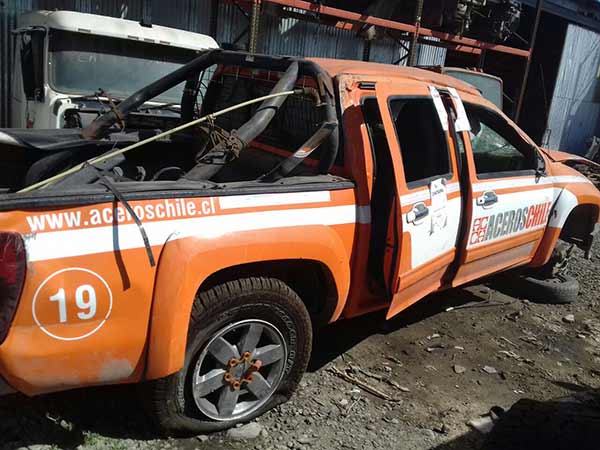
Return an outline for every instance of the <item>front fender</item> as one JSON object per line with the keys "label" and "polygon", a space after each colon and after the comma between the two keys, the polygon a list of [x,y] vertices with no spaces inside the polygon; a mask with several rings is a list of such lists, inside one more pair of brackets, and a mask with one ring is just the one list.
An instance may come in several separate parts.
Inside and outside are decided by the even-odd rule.
{"label": "front fender", "polygon": [[600,209],[600,193],[591,182],[581,182],[579,183],[569,183],[563,188],[555,188],[555,203],[550,213],[546,230],[534,257],[529,265],[532,267],[538,267],[546,264],[549,260],[560,236],[567,219],[576,207],[586,205],[592,205]]}
{"label": "front fender", "polygon": [[338,303],[335,313],[339,315],[347,298],[350,281],[350,256],[353,243],[354,223],[332,226],[316,225],[233,233],[215,238],[194,236],[170,241],[166,244],[159,261],[152,309],[148,344],[147,379],[160,378],[176,372],[183,366],[189,322],[193,302],[200,286],[211,275],[223,269],[243,264],[276,260],[307,259],[320,262],[328,268],[333,276],[338,294]]}

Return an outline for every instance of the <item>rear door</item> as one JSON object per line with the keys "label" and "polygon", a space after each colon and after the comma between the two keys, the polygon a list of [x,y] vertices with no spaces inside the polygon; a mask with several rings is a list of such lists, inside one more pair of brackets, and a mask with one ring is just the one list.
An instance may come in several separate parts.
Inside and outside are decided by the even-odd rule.
{"label": "rear door", "polygon": [[419,299],[436,290],[442,285],[447,270],[456,257],[457,241],[462,215],[461,199],[455,147],[449,131],[448,115],[437,90],[422,83],[393,82],[377,85],[377,96],[394,168],[396,195],[394,201],[392,219],[388,227],[388,257],[385,261],[385,272],[392,274],[388,279],[388,290],[392,300],[387,317],[392,317]]}
{"label": "rear door", "polygon": [[508,268],[526,263],[531,260],[542,238],[552,204],[553,189],[547,178],[536,172],[539,164],[538,150],[522,136],[516,126],[496,110],[472,103],[464,102],[471,129],[462,135],[466,149],[465,158],[469,173],[469,199],[466,214],[469,226],[465,238],[457,272],[452,285],[457,286],[486,275]]}

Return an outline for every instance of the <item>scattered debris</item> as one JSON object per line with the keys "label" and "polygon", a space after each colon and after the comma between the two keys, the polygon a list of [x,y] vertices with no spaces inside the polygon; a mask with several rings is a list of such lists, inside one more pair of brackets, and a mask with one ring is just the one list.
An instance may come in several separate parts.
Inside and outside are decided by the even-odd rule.
{"label": "scattered debris", "polygon": [[441,425],[436,427],[432,428],[433,431],[439,434],[447,434],[448,432],[448,428],[443,422]]}
{"label": "scattered debris", "polygon": [[209,440],[209,436],[207,435],[200,435],[196,437],[200,442],[207,442]]}
{"label": "scattered debris", "polygon": [[390,418],[384,417],[383,420],[388,423],[394,424],[398,424],[400,423],[398,419],[394,418]]}
{"label": "scattered debris", "polygon": [[471,427],[477,431],[483,434],[487,434],[491,432],[494,426],[494,420],[489,416],[485,416],[480,418],[474,419],[468,422],[467,421],[467,425]]}
{"label": "scattered debris", "polygon": [[261,434],[264,428],[259,423],[253,422],[244,425],[238,428],[232,428],[227,431],[227,438],[234,440],[250,440],[258,438]]}
{"label": "scattered debris", "polygon": [[311,444],[316,440],[313,438],[311,438],[305,435],[303,436],[302,436],[298,439],[298,443],[303,445],[307,445]]}
{"label": "scattered debris", "polygon": [[386,358],[390,361],[401,366],[403,365],[402,361],[399,360],[399,359],[392,356],[387,356]]}
{"label": "scattered debris", "polygon": [[340,378],[355,385],[372,394],[384,400],[395,402],[400,400],[394,398],[387,394],[361,380],[347,373],[340,370],[333,365],[329,370],[329,371]]}
{"label": "scattered debris", "polygon": [[483,434],[487,434],[491,432],[495,424],[505,412],[505,410],[498,406],[493,406],[487,414],[479,418],[471,420],[466,424]]}
{"label": "scattered debris", "polygon": [[440,343],[439,344],[435,344],[426,348],[426,351],[431,353],[432,352],[439,349],[443,349],[447,347],[444,344]]}
{"label": "scattered debris", "polygon": [[564,316],[562,320],[566,323],[574,323],[575,321],[575,317],[573,314],[569,314],[565,316]]}
{"label": "scattered debris", "polygon": [[522,358],[521,356],[512,351],[501,350],[499,353],[503,354],[510,358],[515,358],[513,359],[521,360]]}
{"label": "scattered debris", "polygon": [[456,364],[453,367],[454,372],[457,374],[461,374],[467,371],[466,367]]}
{"label": "scattered debris", "polygon": [[440,334],[436,333],[433,334],[429,336],[427,336],[427,339],[430,340],[440,338]]}
{"label": "scattered debris", "polygon": [[504,341],[517,348],[518,348],[518,345],[506,338],[502,336],[499,338]]}
{"label": "scattered debris", "polygon": [[487,365],[482,368],[482,370],[485,372],[489,374],[496,374],[498,373],[497,369],[491,366],[487,366]]}
{"label": "scattered debris", "polygon": [[381,381],[385,378],[382,376],[357,366],[350,366],[350,370],[353,372],[358,372],[370,378],[374,379],[378,381]]}

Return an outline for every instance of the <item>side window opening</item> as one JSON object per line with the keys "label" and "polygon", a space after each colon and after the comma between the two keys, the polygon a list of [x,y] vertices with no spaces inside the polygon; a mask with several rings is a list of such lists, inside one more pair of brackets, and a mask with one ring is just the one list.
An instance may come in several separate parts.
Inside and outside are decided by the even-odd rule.
{"label": "side window opening", "polygon": [[471,127],[470,136],[472,150],[477,174],[484,177],[504,174],[510,176],[520,172],[535,171],[537,165],[533,148],[520,137],[515,129],[511,126],[499,115],[485,108],[472,105],[465,105]]}
{"label": "side window opening", "polygon": [[406,181],[409,188],[413,188],[425,185],[433,179],[442,177],[451,178],[450,156],[445,133],[442,127],[432,100],[428,98],[420,98],[416,99],[391,99],[390,104],[390,109],[394,122],[402,158]]}

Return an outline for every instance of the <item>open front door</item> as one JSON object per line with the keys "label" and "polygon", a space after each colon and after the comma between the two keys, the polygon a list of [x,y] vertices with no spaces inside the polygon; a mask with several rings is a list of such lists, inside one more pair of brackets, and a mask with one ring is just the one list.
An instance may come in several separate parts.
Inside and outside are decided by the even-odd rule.
{"label": "open front door", "polygon": [[386,318],[391,317],[441,286],[448,268],[455,258],[462,211],[460,190],[454,143],[449,132],[448,116],[438,92],[435,88],[428,89],[424,86],[409,82],[390,82],[377,87],[377,96],[383,124],[388,141],[394,173],[395,195],[392,216],[388,223],[387,238],[387,249],[384,268],[387,278],[387,287],[392,301]]}
{"label": "open front door", "polygon": [[499,112],[485,106],[465,101],[465,108],[472,130],[463,134],[466,147],[466,160],[469,172],[469,200],[467,204],[468,230],[461,254],[460,263],[452,286],[458,286],[478,278],[512,267],[528,263],[532,259],[543,236],[553,202],[554,194],[553,186],[539,172],[539,156],[533,143],[527,141],[515,125]]}

